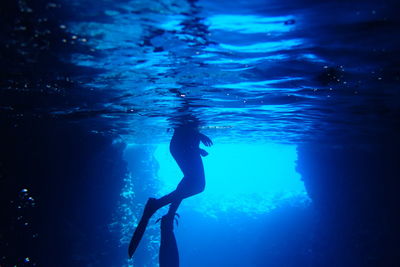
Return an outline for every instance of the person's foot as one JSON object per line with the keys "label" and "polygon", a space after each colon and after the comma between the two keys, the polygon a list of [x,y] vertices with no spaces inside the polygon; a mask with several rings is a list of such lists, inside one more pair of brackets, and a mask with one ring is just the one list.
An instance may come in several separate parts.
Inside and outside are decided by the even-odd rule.
{"label": "person's foot", "polygon": [[149,219],[157,210],[158,209],[157,204],[157,199],[153,198],[149,198],[145,206],[145,208],[143,214],[143,218]]}
{"label": "person's foot", "polygon": [[178,226],[178,221],[176,217],[180,218],[179,214],[176,213],[172,215],[170,214],[168,214],[164,215],[161,219],[161,229],[164,230],[173,230],[174,222],[175,221]]}

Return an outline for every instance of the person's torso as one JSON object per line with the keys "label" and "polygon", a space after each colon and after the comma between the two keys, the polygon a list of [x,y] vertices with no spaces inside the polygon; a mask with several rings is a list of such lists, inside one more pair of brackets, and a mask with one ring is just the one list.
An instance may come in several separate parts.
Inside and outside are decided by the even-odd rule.
{"label": "person's torso", "polygon": [[185,128],[181,127],[183,128],[175,128],[173,136],[171,140],[170,145],[171,152],[176,153],[199,153],[199,145],[200,141],[199,137],[199,133],[197,129],[189,128]]}

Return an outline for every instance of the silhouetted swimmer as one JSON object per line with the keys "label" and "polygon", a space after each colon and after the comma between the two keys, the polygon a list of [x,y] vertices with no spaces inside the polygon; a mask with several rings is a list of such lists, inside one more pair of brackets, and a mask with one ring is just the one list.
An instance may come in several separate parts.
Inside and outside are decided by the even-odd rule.
{"label": "silhouetted swimmer", "polygon": [[154,198],[149,198],[147,202],[141,219],[136,229],[129,246],[128,257],[132,257],[143,235],[149,220],[154,213],[160,208],[166,205],[171,204],[168,212],[166,216],[174,217],[177,210],[180,204],[183,199],[200,193],[205,189],[205,180],[204,169],[201,156],[206,156],[208,153],[204,150],[199,148],[200,141],[206,146],[210,146],[213,144],[210,138],[205,135],[200,133],[198,129],[198,121],[185,121],[182,125],[175,127],[173,136],[170,142],[170,152],[180,168],[184,175],[184,176],[174,191],[158,199]]}

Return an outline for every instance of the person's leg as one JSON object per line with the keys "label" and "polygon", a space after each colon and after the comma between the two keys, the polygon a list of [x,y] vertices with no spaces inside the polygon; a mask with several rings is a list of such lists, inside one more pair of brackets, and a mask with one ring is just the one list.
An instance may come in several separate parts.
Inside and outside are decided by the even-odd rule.
{"label": "person's leg", "polygon": [[174,191],[169,194],[158,199],[153,198],[149,198],[147,202],[141,219],[134,233],[129,246],[128,253],[129,257],[132,257],[144,233],[150,218],[157,210],[166,205],[172,203],[170,209],[170,213],[174,215],[182,199],[195,195],[203,191],[205,186],[204,171],[200,156],[197,158],[187,159],[184,161],[180,161],[180,166],[185,176]]}
{"label": "person's leg", "polygon": [[205,182],[204,177],[196,177],[193,175],[187,177],[183,177],[183,178],[174,191],[158,199],[153,198],[149,198],[145,208],[144,215],[151,216],[156,211],[162,207],[175,202],[179,202],[183,199],[198,194],[204,190]]}
{"label": "person's leg", "polygon": [[159,256],[159,267],[179,267],[179,254],[176,239],[173,230],[174,220],[176,212],[182,200],[177,201],[172,203],[167,214],[162,217],[161,224],[161,240]]}
{"label": "person's leg", "polygon": [[173,157],[184,175],[184,176],[174,191],[158,199],[148,199],[152,202],[150,206],[152,210],[153,209],[157,210],[162,207],[169,204],[182,199],[192,196],[201,192],[204,190],[205,182],[204,168],[201,157],[198,153],[182,153],[179,151],[170,151]]}
{"label": "person's leg", "polygon": [[167,205],[177,201],[183,197],[182,194],[182,190],[179,189],[179,185],[177,189],[176,189],[172,192],[156,200],[156,204],[155,205],[159,208],[163,207]]}

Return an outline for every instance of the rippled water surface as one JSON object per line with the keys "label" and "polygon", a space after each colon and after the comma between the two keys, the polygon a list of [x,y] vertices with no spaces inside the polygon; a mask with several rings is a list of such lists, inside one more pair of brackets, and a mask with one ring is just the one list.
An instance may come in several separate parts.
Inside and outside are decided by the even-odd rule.
{"label": "rippled water surface", "polygon": [[[19,8],[27,21],[35,21],[27,27],[23,19],[15,21],[12,29],[15,39],[8,42],[8,49],[24,58],[27,75],[9,68],[10,75],[2,82],[3,89],[2,113],[7,115],[40,117],[49,116],[53,118],[83,121],[94,131],[115,132],[130,142],[150,142],[165,141],[168,137],[166,130],[182,112],[192,113],[201,119],[206,130],[220,141],[245,140],[277,141],[288,143],[314,139],[326,140],[333,136],[337,139],[358,138],[371,138],[398,125],[399,106],[397,85],[399,80],[398,53],[399,41],[396,37],[399,21],[395,13],[396,1],[359,1],[201,1],[74,1],[62,3],[31,3],[20,1]],[[31,104],[21,103],[20,96],[33,99]],[[28,67],[39,62],[32,72]]]}

